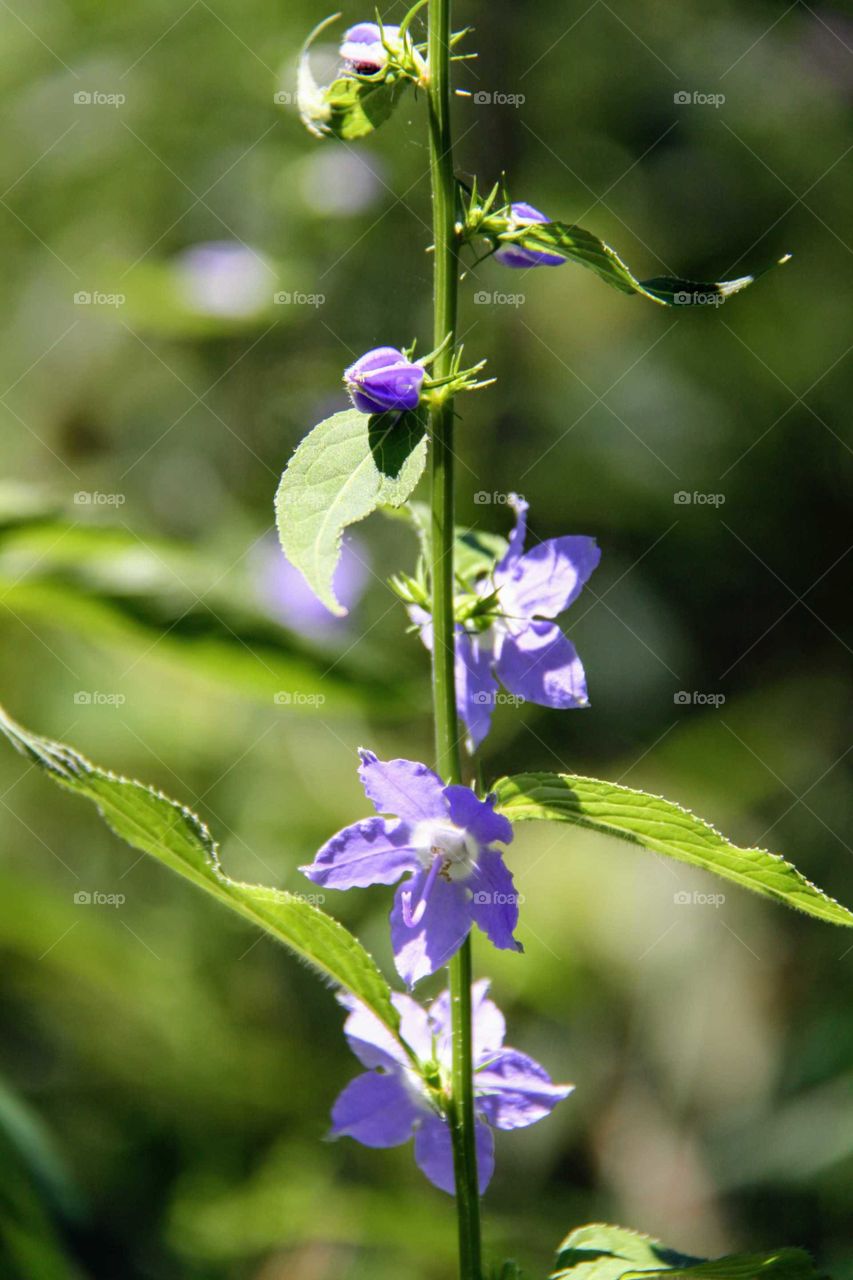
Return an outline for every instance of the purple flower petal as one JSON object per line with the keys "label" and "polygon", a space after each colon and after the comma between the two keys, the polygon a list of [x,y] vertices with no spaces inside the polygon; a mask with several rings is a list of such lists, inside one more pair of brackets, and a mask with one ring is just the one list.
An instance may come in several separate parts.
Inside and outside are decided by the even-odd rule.
{"label": "purple flower petal", "polygon": [[504,864],[501,854],[490,850],[483,850],[478,861],[478,867],[468,882],[472,892],[470,911],[473,920],[497,948],[522,951],[523,947],[513,936],[519,917],[519,898],[511,874]]}
{"label": "purple flower petal", "polygon": [[495,1053],[483,1068],[477,1071],[475,1081],[477,1111],[493,1126],[506,1130],[528,1126],[547,1116],[556,1104],[572,1092],[573,1086],[555,1085],[543,1067],[528,1056],[514,1049],[508,1048]]}
{"label": "purple flower petal", "polygon": [[317,853],[314,863],[300,868],[311,881],[324,887],[341,890],[377,884],[392,884],[407,870],[412,870],[420,865],[416,854],[409,844],[410,830],[408,824],[392,822],[378,817],[360,821],[345,828],[332,837]]}
{"label": "purple flower petal", "polygon": [[380,762],[374,753],[363,748],[359,750],[360,760],[359,775],[366,794],[380,813],[394,815],[411,823],[434,818],[447,818],[447,804],[444,798],[444,785],[439,777],[424,765],[417,762],[402,759]]}
{"label": "purple flower petal", "polygon": [[383,1148],[399,1145],[410,1138],[420,1111],[409,1088],[398,1074],[370,1071],[353,1079],[339,1095],[332,1109],[332,1136],[350,1136],[368,1147]]}
{"label": "purple flower petal", "polygon": [[512,618],[540,616],[552,619],[571,605],[600,561],[601,553],[593,538],[582,536],[566,536],[545,541],[514,560],[505,568],[499,568],[495,574],[495,583],[503,611]]}
{"label": "purple flower petal", "polygon": [[471,909],[468,890],[463,882],[447,881],[439,876],[434,882],[423,916],[413,929],[404,922],[403,894],[412,894],[411,901],[420,903],[428,873],[421,869],[413,878],[398,887],[390,917],[392,942],[396,966],[402,978],[410,988],[420,979],[433,973],[446,964],[468,935],[471,925]]}
{"label": "purple flower petal", "polygon": [[510,692],[531,702],[558,709],[588,706],[586,678],[582,664],[573,645],[554,623],[533,621],[517,634],[504,636],[497,665],[497,675]]}
{"label": "purple flower petal", "polygon": [[520,557],[523,552],[527,530],[527,515],[529,508],[529,502],[515,494],[509,494],[509,502],[515,512],[516,520],[515,525],[509,536],[507,551],[496,566],[496,573],[505,570]]}
{"label": "purple flower petal", "polygon": [[[415,1159],[421,1169],[433,1184],[451,1195],[455,1193],[455,1181],[451,1133],[447,1122],[436,1114],[424,1118],[415,1135]],[[479,1192],[483,1194],[491,1179],[494,1168],[494,1140],[490,1129],[484,1123],[478,1123],[475,1130],[478,1170]]]}
{"label": "purple flower petal", "polygon": [[362,412],[371,414],[415,409],[419,405],[421,388],[425,375],[424,368],[409,361],[400,350],[382,346],[367,353],[344,371],[344,381],[355,406]]}
{"label": "purple flower petal", "polygon": [[362,22],[349,29],[345,34],[340,49],[340,56],[362,74],[372,74],[384,67],[388,56],[382,41],[383,31],[386,44],[393,46],[399,43],[399,26],[386,26],[382,29],[374,22]]}
{"label": "purple flower petal", "polygon": [[406,994],[394,992],[391,997],[393,1003],[400,1015],[400,1036],[415,1053],[421,1061],[429,1061],[433,1055],[433,1033],[427,1010]]}
{"label": "purple flower petal", "polygon": [[[390,1069],[408,1065],[407,1056],[390,1031],[362,1001],[348,993],[340,993],[337,997],[339,1003],[349,1011],[343,1030],[351,1050],[363,1065],[369,1068],[383,1068]],[[396,999],[407,999],[407,997],[392,995],[392,1000],[398,1008]]]}
{"label": "purple flower petal", "polygon": [[488,846],[497,841],[507,844],[513,841],[513,829],[509,820],[503,815],[497,814],[494,809],[495,797],[491,795],[481,802],[470,788],[459,785],[449,785],[443,790],[447,801],[451,820],[455,825],[467,829],[482,846]]}
{"label": "purple flower petal", "polygon": [[[483,1057],[493,1057],[494,1052],[502,1047],[506,1028],[504,1016],[488,995],[490,984],[488,979],[481,979],[472,985],[472,994],[473,1058],[476,1066]],[[429,1018],[436,1042],[437,1059],[449,1067],[451,1062],[451,1011],[449,991],[445,990],[434,1000],[429,1009]]]}
{"label": "purple flower petal", "polygon": [[506,1029],[505,1017],[496,1004],[488,996],[490,985],[489,979],[481,979],[472,985],[473,1054],[476,1063],[486,1055],[502,1047]]}
{"label": "purple flower petal", "polygon": [[469,636],[461,626],[457,626],[455,636],[455,676],[457,712],[468,731],[471,749],[475,751],[488,734],[495,705],[498,686],[492,672],[493,657],[490,645],[482,636]]}
{"label": "purple flower petal", "polygon": [[[503,265],[515,268],[526,268],[540,266],[561,266],[566,261],[564,257],[539,250],[526,249],[515,243],[510,242],[501,245],[494,255],[495,259]],[[517,226],[527,222],[545,223],[551,221],[547,216],[525,202],[514,202],[511,207],[513,221]]]}
{"label": "purple flower petal", "polygon": [[[302,574],[284,555],[274,534],[257,554],[257,573],[256,590],[262,607],[287,627],[312,639],[325,639],[346,630],[352,619],[337,617],[318,599]],[[356,606],[364,593],[370,572],[369,556],[363,543],[356,537],[348,536],[342,542],[340,559],[333,575],[334,594],[350,612]]]}
{"label": "purple flower petal", "polygon": [[379,25],[374,22],[361,22],[348,29],[344,36],[344,42],[352,42],[359,45],[370,44],[381,42],[382,34]]}

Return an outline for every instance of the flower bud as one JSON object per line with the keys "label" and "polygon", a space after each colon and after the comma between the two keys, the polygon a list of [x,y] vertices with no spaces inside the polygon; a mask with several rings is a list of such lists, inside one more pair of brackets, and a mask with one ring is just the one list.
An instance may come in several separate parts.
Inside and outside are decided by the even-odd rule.
{"label": "flower bud", "polygon": [[[503,265],[513,268],[527,268],[539,266],[559,266],[565,262],[565,258],[558,255],[542,251],[523,248],[518,243],[502,243],[500,248],[494,254],[495,259]],[[528,223],[545,223],[551,221],[548,217],[527,203],[518,202],[511,205],[511,219],[510,230],[516,230]]]}
{"label": "flower bud", "polygon": [[393,47],[399,44],[399,26],[384,26],[381,30],[377,23],[365,22],[355,25],[346,32],[340,48],[340,56],[347,65],[347,69],[358,75],[372,75],[383,69],[388,61],[388,51],[386,45]]}
{"label": "flower bud", "polygon": [[376,414],[391,411],[413,410],[418,406],[425,370],[419,365],[410,362],[400,350],[389,347],[380,347],[367,353],[345,371],[344,381],[354,406],[363,413]]}

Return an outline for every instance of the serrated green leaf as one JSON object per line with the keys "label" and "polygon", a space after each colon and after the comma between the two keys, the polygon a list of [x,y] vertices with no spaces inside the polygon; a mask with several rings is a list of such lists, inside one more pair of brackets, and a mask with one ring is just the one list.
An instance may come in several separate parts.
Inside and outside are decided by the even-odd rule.
{"label": "serrated green leaf", "polygon": [[344,140],[353,140],[366,136],[389,118],[409,82],[406,76],[388,71],[369,78],[345,75],[337,77],[330,85],[323,87],[317,83],[310,66],[310,48],[315,39],[340,16],[336,15],[319,24],[309,36],[300,56],[297,83],[297,101],[301,119],[310,132],[318,137],[333,135]]}
{"label": "serrated green leaf", "polygon": [[774,266],[783,264],[791,258],[789,254],[771,262],[755,272],[732,280],[719,282],[700,282],[686,278],[658,277],[642,281],[637,278],[615,251],[594,234],[579,226],[556,222],[532,223],[520,237],[513,235],[510,240],[526,249],[557,253],[594,271],[607,283],[625,293],[642,295],[663,306],[718,306],[750,285]]}
{"label": "serrated green leaf", "polygon": [[20,752],[61,787],[91,801],[111,830],[135,848],[148,853],[274,937],[323,976],[358,997],[396,1036],[399,1019],[390,998],[391,992],[374,961],[353,935],[325,912],[302,897],[279,889],[233,881],[221,869],[217,845],[205,824],[191,810],[147,785],[104,771],[67,745],[34,735],[17,724],[0,707],[0,730]]}
{"label": "serrated green leaf", "polygon": [[663,1245],[659,1240],[621,1227],[605,1224],[592,1224],[576,1229],[560,1245],[550,1280],[630,1280],[637,1278],[665,1277],[669,1280],[765,1280],[817,1280],[818,1274],[808,1254],[797,1248],[783,1248],[771,1251],[730,1255],[712,1261],[681,1254]]}
{"label": "serrated green leaf", "polygon": [[514,822],[535,819],[566,822],[624,840],[706,870],[748,889],[829,922],[849,927],[853,926],[853,913],[808,881],[792,864],[775,854],[759,849],[739,848],[728,841],[708,823],[671,801],[620,785],[574,775],[535,773],[504,777],[494,785],[498,810]]}
{"label": "serrated green leaf", "polygon": [[347,613],[334,596],[333,579],[344,529],[372,513],[381,505],[400,506],[409,496],[423,473],[426,461],[427,443],[423,424],[418,414],[389,414],[370,417],[353,409],[340,412],[318,424],[298,446],[282,477],[276,497],[276,518],[280,541],[287,557],[300,570],[319,599],[338,617]]}

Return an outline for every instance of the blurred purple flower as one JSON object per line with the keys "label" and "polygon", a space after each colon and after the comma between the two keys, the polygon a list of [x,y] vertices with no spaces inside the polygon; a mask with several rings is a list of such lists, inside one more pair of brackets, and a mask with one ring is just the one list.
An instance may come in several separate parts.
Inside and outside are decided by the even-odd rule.
{"label": "blurred purple flower", "polygon": [[[600,551],[592,537],[569,536],[546,540],[524,553],[528,503],[514,495],[509,496],[517,518],[506,552],[489,577],[477,584],[481,596],[495,595],[495,617],[487,631],[470,632],[460,625],[456,626],[455,669],[457,711],[468,730],[472,750],[488,735],[500,681],[515,698],[556,709],[580,708],[589,705],[585,673],[575,647],[552,620],[573,603],[600,560]],[[427,648],[432,648],[432,621],[424,610],[414,606],[409,611]]]}
{"label": "blurred purple flower", "polygon": [[[558,255],[536,250],[526,249],[515,243],[504,243],[494,254],[495,260],[508,267],[515,268],[529,268],[539,266],[562,266],[566,259]],[[510,205],[514,230],[528,222],[543,223],[551,221],[548,217],[527,203],[517,202]]]}
{"label": "blurred purple flower", "polygon": [[[316,596],[301,573],[286,557],[276,539],[271,538],[260,550],[256,586],[263,608],[290,630],[312,639],[333,635],[346,629],[349,620],[332,614]],[[343,541],[339,560],[333,580],[335,594],[348,611],[355,607],[363,595],[370,571],[369,558],[364,544],[354,536]]]}
{"label": "blurred purple flower", "polygon": [[311,865],[300,868],[311,881],[323,887],[343,890],[377,884],[391,885],[409,871],[411,877],[397,887],[391,917],[392,946],[398,971],[409,986],[448,963],[476,923],[498,949],[523,950],[513,935],[518,919],[518,898],[511,875],[494,843],[511,843],[513,836],[511,823],[494,811],[494,796],[481,802],[467,786],[447,785],[423,764],[401,759],[382,763],[373,752],[361,749],[359,774],[366,793],[381,816],[362,820],[341,830],[320,849]]}
{"label": "blurred purple flower", "polygon": [[301,192],[305,201],[315,212],[325,216],[354,217],[375,203],[385,184],[383,177],[384,165],[382,159],[364,148],[357,152],[336,149],[322,150],[306,155],[299,167]]}
{"label": "blurred purple flower", "polygon": [[195,245],[183,251],[176,263],[179,285],[186,302],[193,310],[216,317],[242,319],[255,315],[271,303],[276,274],[272,268],[258,253],[238,242],[215,241]]}
{"label": "blurred purple flower", "polygon": [[[354,1054],[368,1070],[349,1083],[338,1097],[332,1111],[332,1137],[349,1136],[371,1148],[399,1146],[414,1136],[415,1160],[432,1184],[454,1195],[455,1181],[450,1128],[409,1058],[373,1013],[352,996],[339,996],[340,1001],[350,1012],[343,1029]],[[542,1119],[572,1091],[573,1086],[553,1084],[547,1072],[535,1060],[514,1049],[503,1046],[505,1026],[504,1016],[487,996],[489,983],[483,979],[472,986],[472,1000],[477,1162],[481,1195],[486,1190],[494,1169],[494,1141],[491,1127],[506,1130],[526,1127]],[[450,992],[444,991],[427,1010],[407,996],[396,993],[391,997],[401,1019],[400,1035],[421,1062],[433,1066],[441,1089],[449,1089],[451,1062]]]}
{"label": "blurred purple flower", "polygon": [[399,45],[399,27],[386,25],[381,29],[376,22],[364,22],[354,26],[345,33],[340,49],[340,56],[353,72],[363,75],[375,74],[385,66],[388,60],[388,53],[385,45],[393,47]]}
{"label": "blurred purple flower", "polygon": [[419,403],[421,386],[425,375],[422,367],[409,361],[400,350],[389,347],[380,347],[367,353],[344,371],[344,381],[354,406],[363,413],[376,414],[391,411],[414,410]]}

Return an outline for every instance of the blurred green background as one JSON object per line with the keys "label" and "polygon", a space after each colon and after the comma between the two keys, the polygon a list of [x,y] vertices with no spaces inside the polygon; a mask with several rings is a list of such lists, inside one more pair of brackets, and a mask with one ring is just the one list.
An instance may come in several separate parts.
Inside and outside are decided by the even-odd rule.
{"label": "blurred green background", "polygon": [[[0,697],[15,717],[195,806],[219,836],[232,874],[299,889],[298,869],[332,830],[364,814],[354,748],[430,758],[426,657],[384,580],[416,557],[409,531],[378,516],[356,531],[364,594],[341,630],[296,628],[270,537],[276,479],[299,438],[343,402],[339,373],[355,354],[380,343],[429,342],[430,269],[424,104],[410,96],[382,132],[358,147],[310,139],[289,105],[297,46],[325,11],[303,0],[112,5],[92,0],[11,0],[0,7],[4,142],[0,164],[2,489],[0,493]],[[459,69],[458,169],[488,182],[505,170],[513,196],[604,235],[642,276],[681,271],[717,279],[793,251],[795,260],[719,311],[680,313],[621,296],[578,267],[528,274],[478,265],[462,290],[466,351],[489,359],[498,384],[460,407],[460,519],[505,532],[509,489],[531,499],[533,534],[595,533],[604,548],[601,567],[566,621],[587,667],[593,709],[580,715],[501,707],[483,756],[486,777],[524,767],[595,773],[678,798],[740,841],[782,851],[834,896],[853,901],[849,823],[849,489],[851,17],[828,5],[603,0],[456,6],[480,59]],[[424,1182],[409,1153],[322,1143],[333,1097],[355,1071],[332,995],[273,945],[110,836],[93,814],[4,751],[0,755],[0,1145],[3,1151],[2,1274],[18,1280],[344,1280],[438,1279],[453,1274],[453,1203]],[[673,864],[567,830],[521,829],[510,857],[522,893],[524,958],[477,949],[517,1043],[578,1089],[547,1124],[498,1139],[498,1171],[484,1207],[489,1256],[514,1255],[540,1276],[559,1237],[584,1220],[619,1220],[696,1254],[789,1243],[809,1247],[835,1277],[853,1276],[852,947],[842,932],[725,889]],[[389,965],[384,891],[338,896],[326,903]],[[93,892],[124,895],[119,907],[74,901]],[[232,244],[211,275],[208,242]]]}

